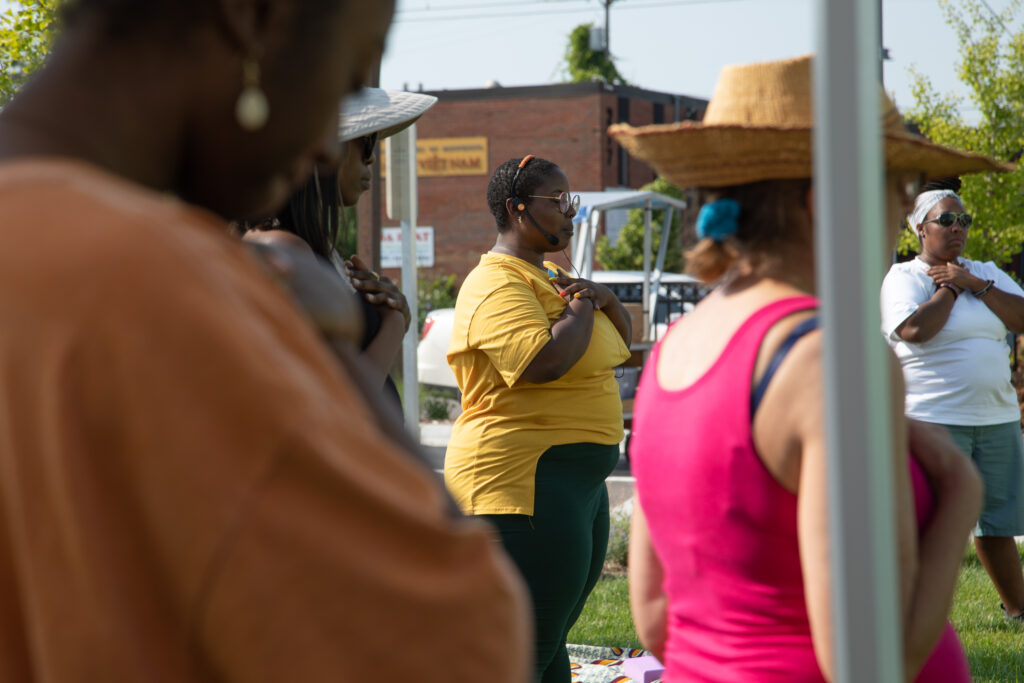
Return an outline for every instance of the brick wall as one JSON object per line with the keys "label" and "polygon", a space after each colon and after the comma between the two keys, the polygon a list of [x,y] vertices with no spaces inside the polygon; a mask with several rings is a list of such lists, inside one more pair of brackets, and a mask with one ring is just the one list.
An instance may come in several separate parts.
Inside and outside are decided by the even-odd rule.
{"label": "brick wall", "polygon": [[[478,261],[480,256],[493,245],[496,229],[486,202],[486,188],[492,170],[507,159],[532,154],[556,162],[567,175],[574,191],[594,191],[620,186],[620,147],[605,134],[608,125],[618,121],[620,93],[606,92],[595,86],[584,92],[560,93],[557,97],[535,92],[544,88],[518,89],[529,94],[519,97],[500,92],[501,97],[446,97],[446,93],[435,93],[442,98],[417,124],[417,138],[464,137],[482,136],[488,139],[487,175],[419,178],[419,226],[434,226],[435,267],[420,269],[421,279],[456,273],[459,282]],[[654,101],[628,96],[629,122],[641,126],[653,122]],[[627,159],[626,186],[637,188],[655,179],[652,171],[640,161]],[[359,252],[364,253],[370,238],[370,207],[374,198],[367,193],[359,206]],[[384,271],[397,281],[401,273],[395,269]],[[673,115],[671,104],[665,106],[668,121]],[[384,216],[383,227],[398,225]]]}

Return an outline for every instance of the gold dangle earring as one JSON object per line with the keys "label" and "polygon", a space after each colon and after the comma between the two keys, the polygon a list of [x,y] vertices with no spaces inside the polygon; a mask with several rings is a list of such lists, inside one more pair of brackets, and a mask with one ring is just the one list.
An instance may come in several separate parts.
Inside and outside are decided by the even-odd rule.
{"label": "gold dangle earring", "polygon": [[244,59],[242,64],[243,78],[243,86],[236,102],[235,111],[236,121],[241,128],[248,132],[254,132],[264,128],[269,118],[269,102],[261,86],[261,77],[259,61],[251,55]]}

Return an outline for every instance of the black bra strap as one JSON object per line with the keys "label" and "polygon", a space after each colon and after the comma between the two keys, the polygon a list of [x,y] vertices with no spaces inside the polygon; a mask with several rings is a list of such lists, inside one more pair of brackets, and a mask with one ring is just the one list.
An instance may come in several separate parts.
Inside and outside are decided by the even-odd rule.
{"label": "black bra strap", "polygon": [[750,414],[752,419],[755,414],[771,380],[786,356],[799,339],[819,327],[819,317],[815,315],[802,321],[792,330],[773,355],[763,376],[751,394],[751,407]]}

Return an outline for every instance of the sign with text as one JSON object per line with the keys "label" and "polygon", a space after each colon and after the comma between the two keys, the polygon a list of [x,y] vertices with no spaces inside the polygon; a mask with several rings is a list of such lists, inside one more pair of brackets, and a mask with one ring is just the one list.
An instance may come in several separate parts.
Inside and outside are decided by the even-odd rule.
{"label": "sign with text", "polygon": [[[484,137],[466,137],[464,138],[423,138],[417,140],[417,177],[484,175],[488,174],[488,139]],[[382,161],[381,168],[382,177],[387,175],[386,165]],[[384,144],[389,142],[385,139]]]}
{"label": "sign with text", "polygon": [[[380,255],[382,268],[402,268],[402,229],[399,227],[381,228],[381,242]],[[434,267],[434,227],[416,227],[416,250],[418,267]]]}

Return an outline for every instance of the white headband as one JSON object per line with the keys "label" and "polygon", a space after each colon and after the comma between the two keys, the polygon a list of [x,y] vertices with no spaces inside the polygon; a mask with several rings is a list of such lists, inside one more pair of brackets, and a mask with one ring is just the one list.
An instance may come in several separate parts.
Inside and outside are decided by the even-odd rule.
{"label": "white headband", "polygon": [[962,202],[958,194],[951,190],[945,189],[943,190],[934,190],[921,193],[916,199],[914,209],[907,217],[911,230],[916,231],[919,224],[923,223],[927,215],[936,204],[943,199],[949,197],[954,198]]}

